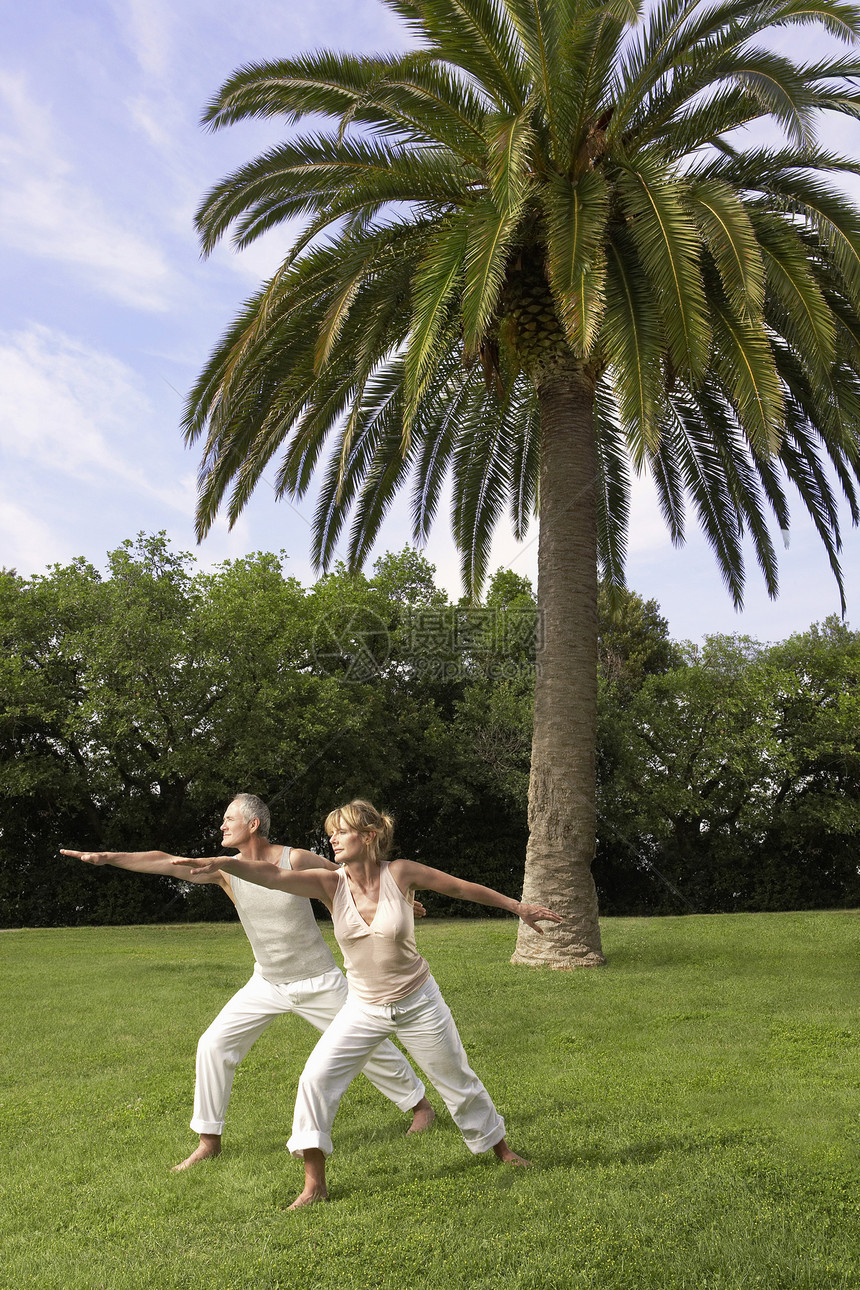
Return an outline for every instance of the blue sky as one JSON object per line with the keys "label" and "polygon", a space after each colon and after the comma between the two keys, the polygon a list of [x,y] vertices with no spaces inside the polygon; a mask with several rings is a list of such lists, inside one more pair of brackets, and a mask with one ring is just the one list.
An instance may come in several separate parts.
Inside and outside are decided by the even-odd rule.
{"label": "blue sky", "polygon": [[[273,233],[240,256],[225,247],[201,261],[192,218],[201,196],[225,172],[282,137],[278,123],[244,124],[212,136],[198,126],[202,108],[231,71],[241,65],[324,46],[359,51],[387,50],[406,43],[394,17],[376,0],[321,0],[311,9],[292,0],[171,0],[29,0],[0,0],[0,454],[0,563],[28,575],[82,554],[101,567],[105,552],[139,531],[166,530],[179,549],[194,550],[203,565],[255,550],[287,550],[289,571],[306,583],[314,577],[308,558],[311,500],[297,507],[277,501],[264,483],[232,533],[220,521],[199,549],[193,535],[195,451],[184,449],[179,427],[185,394],[240,303],[276,266],[289,243],[289,229]],[[771,603],[754,562],[750,561],[745,612],[735,613],[709,550],[691,522],[685,549],[673,549],[645,480],[636,486],[627,581],[639,594],[657,599],[676,639],[698,639],[710,632],[739,632],[774,641],[840,610],[838,593],[821,543],[795,503],[790,546],[781,556],[781,596]],[[426,553],[449,592],[460,594],[457,558],[441,513]],[[860,538],[844,509],[848,621],[860,625]],[[492,562],[535,577],[536,536],[520,546],[500,530]],[[406,497],[388,519],[378,550],[398,550],[410,539]],[[841,124],[826,141],[860,156],[860,133]],[[806,33],[806,53],[816,56]]]}

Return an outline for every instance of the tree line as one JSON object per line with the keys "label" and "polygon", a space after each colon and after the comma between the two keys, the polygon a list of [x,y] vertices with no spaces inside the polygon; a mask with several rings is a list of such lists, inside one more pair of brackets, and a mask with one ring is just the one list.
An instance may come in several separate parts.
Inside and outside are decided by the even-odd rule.
{"label": "tree line", "polygon": [[[331,806],[359,794],[394,809],[401,853],[512,892],[522,885],[534,682],[542,646],[541,627],[530,582],[507,569],[495,573],[482,604],[453,603],[435,583],[433,567],[413,549],[381,557],[369,577],[339,567],[308,589],[285,573],[282,557],[261,552],[204,571],[160,536],[141,535],[109,554],[104,575],[82,558],[29,579],[7,570],[0,575],[3,703],[0,713],[0,909],[5,927],[219,919],[230,913],[213,889],[71,864],[57,855],[61,845],[113,850],[155,848],[191,855],[218,855],[220,813],[235,791],[256,791],[272,804],[275,838],[323,849],[322,822]],[[860,635],[834,618],[774,646],[722,635],[695,646],[674,643],[656,604],[630,592],[601,592],[598,829],[594,874],[605,915],[833,907],[858,903],[860,892],[855,844],[860,826]],[[464,913],[440,897],[427,897],[430,913]]]}

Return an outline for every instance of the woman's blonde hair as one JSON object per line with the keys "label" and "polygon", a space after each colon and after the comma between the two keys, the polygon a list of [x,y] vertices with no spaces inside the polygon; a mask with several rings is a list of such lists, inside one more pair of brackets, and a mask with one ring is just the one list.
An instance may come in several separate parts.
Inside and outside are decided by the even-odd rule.
{"label": "woman's blonde hair", "polygon": [[356,799],[328,813],[325,822],[325,830],[328,835],[336,828],[344,826],[359,833],[373,832],[374,836],[368,840],[368,849],[372,859],[378,863],[387,859],[392,849],[394,826],[394,819],[389,815],[379,812],[368,800]]}

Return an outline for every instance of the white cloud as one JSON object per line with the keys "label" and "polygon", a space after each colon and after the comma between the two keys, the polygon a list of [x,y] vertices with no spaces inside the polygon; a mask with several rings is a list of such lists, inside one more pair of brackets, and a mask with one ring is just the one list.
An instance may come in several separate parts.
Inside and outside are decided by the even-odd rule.
{"label": "white cloud", "polygon": [[93,290],[134,307],[151,310],[166,309],[171,282],[168,268],[160,249],[129,223],[112,215],[63,156],[63,142],[57,137],[50,114],[29,92],[24,78],[0,73],[0,109],[4,119],[0,142],[0,240],[12,249],[42,259],[60,262],[84,277]]}
{"label": "white cloud", "polygon": [[164,155],[176,159],[180,153],[175,130],[176,100],[171,97],[163,96],[159,99],[152,96],[140,95],[126,101],[126,107],[134,126],[142,132],[150,144]]}
{"label": "white cloud", "polygon": [[33,569],[41,569],[54,563],[62,563],[72,559],[73,553],[51,525],[39,516],[35,515],[4,487],[0,492],[0,566],[16,569],[26,577]]}
{"label": "white cloud", "polygon": [[194,480],[191,472],[167,481],[148,465],[152,452],[150,429],[155,415],[139,378],[119,359],[90,348],[41,325],[0,341],[0,387],[4,392],[4,415],[0,423],[0,447],[7,462],[31,463],[45,473],[126,490],[155,499],[186,515],[194,512]]}
{"label": "white cloud", "polygon": [[175,41],[176,19],[172,10],[161,0],[124,0],[114,6],[116,17],[126,36],[127,42],[138,62],[143,73],[150,77],[163,78],[170,72]]}

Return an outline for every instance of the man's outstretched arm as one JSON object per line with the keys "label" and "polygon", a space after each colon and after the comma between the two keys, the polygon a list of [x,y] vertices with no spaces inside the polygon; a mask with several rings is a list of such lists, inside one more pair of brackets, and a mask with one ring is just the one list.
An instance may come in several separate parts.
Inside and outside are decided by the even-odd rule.
{"label": "man's outstretched arm", "polygon": [[[178,878],[179,874],[173,866],[173,860],[184,859],[161,851],[119,852],[101,852],[61,849],[61,854],[94,865],[109,865],[133,872]],[[218,884],[226,888],[225,876],[219,870],[198,875],[181,874],[182,880],[200,884]],[[200,859],[200,864],[207,864],[217,858]]]}

